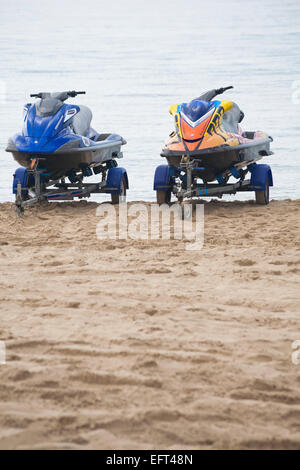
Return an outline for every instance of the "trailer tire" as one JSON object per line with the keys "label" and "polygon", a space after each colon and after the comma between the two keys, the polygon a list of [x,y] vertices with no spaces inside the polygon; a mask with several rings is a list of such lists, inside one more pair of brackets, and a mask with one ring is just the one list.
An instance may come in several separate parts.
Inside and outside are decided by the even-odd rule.
{"label": "trailer tire", "polygon": [[269,204],[270,189],[269,188],[269,180],[267,179],[264,190],[256,191],[255,192],[256,203],[260,205],[265,205]]}
{"label": "trailer tire", "polygon": [[126,197],[126,180],[124,176],[123,176],[121,181],[120,188],[120,193],[111,193],[111,200],[112,204],[116,205],[120,203],[120,198],[122,197]]}
{"label": "trailer tire", "polygon": [[157,203],[158,204],[160,205],[165,204],[169,204],[171,201],[171,189],[166,190],[168,191],[158,190],[156,191]]}

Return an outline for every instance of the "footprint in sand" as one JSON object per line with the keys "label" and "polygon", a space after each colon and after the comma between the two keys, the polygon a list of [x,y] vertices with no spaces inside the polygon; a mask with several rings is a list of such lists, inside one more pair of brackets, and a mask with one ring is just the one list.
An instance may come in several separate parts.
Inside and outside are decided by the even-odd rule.
{"label": "footprint in sand", "polygon": [[248,266],[252,266],[256,264],[256,262],[252,260],[248,259],[242,259],[235,261],[235,264],[239,264],[237,265],[245,267]]}

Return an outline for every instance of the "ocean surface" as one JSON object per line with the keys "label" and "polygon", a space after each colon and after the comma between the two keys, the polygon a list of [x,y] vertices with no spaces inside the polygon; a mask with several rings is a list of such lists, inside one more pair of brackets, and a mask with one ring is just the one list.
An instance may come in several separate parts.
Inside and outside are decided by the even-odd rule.
{"label": "ocean surface", "polygon": [[[86,90],[86,95],[70,102],[88,105],[93,111],[93,126],[100,132],[117,132],[126,138],[128,143],[124,148],[124,160],[119,163],[127,169],[130,182],[129,200],[154,200],[153,177],[156,166],[163,163],[160,153],[163,142],[173,128],[173,119],[168,112],[169,105],[191,100],[207,89],[230,85],[236,87],[225,97],[237,102],[246,115],[241,127],[251,130],[262,129],[274,137],[274,155],[263,160],[272,165],[275,186],[272,191],[272,199],[300,198],[300,0],[253,0],[246,2],[231,0],[210,2],[199,0],[110,1],[88,0],[84,1],[0,0],[0,202],[14,200],[11,192],[12,174],[17,166],[11,155],[4,151],[8,137],[21,129],[23,104],[30,101],[29,93],[43,91]],[[108,194],[92,198],[96,200],[109,200]],[[252,194],[244,194],[236,198],[253,198]]]}

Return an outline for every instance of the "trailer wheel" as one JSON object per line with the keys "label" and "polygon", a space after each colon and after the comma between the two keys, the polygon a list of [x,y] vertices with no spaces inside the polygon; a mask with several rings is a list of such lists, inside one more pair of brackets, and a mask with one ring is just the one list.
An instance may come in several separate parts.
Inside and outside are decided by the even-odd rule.
{"label": "trailer wheel", "polygon": [[255,193],[256,203],[260,205],[265,205],[269,204],[269,197],[270,193],[269,186],[269,180],[267,179],[265,187],[265,190],[257,191],[255,191]]}
{"label": "trailer wheel", "polygon": [[157,202],[159,205],[166,204],[164,203],[169,204],[171,201],[171,189],[168,189],[167,191],[157,190],[156,192]]}
{"label": "trailer wheel", "polygon": [[112,204],[119,204],[121,198],[121,200],[126,197],[126,183],[125,178],[123,175],[120,187],[120,193],[111,193],[111,200]]}

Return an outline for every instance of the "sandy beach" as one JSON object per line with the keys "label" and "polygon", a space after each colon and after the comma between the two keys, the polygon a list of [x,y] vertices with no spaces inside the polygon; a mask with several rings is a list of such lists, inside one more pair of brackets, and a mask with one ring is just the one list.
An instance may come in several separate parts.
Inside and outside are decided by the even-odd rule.
{"label": "sandy beach", "polygon": [[96,236],[97,204],[92,202],[58,203],[28,209],[23,217],[16,216],[12,203],[0,204],[0,291],[1,309],[0,340],[6,343],[6,364],[0,365],[0,449],[7,449],[294,449],[300,449],[300,366],[292,363],[292,342],[300,339],[300,275],[300,200],[273,201],[267,206],[258,206],[251,202],[205,202],[205,242],[202,251],[187,251],[182,240],[98,240]]}

